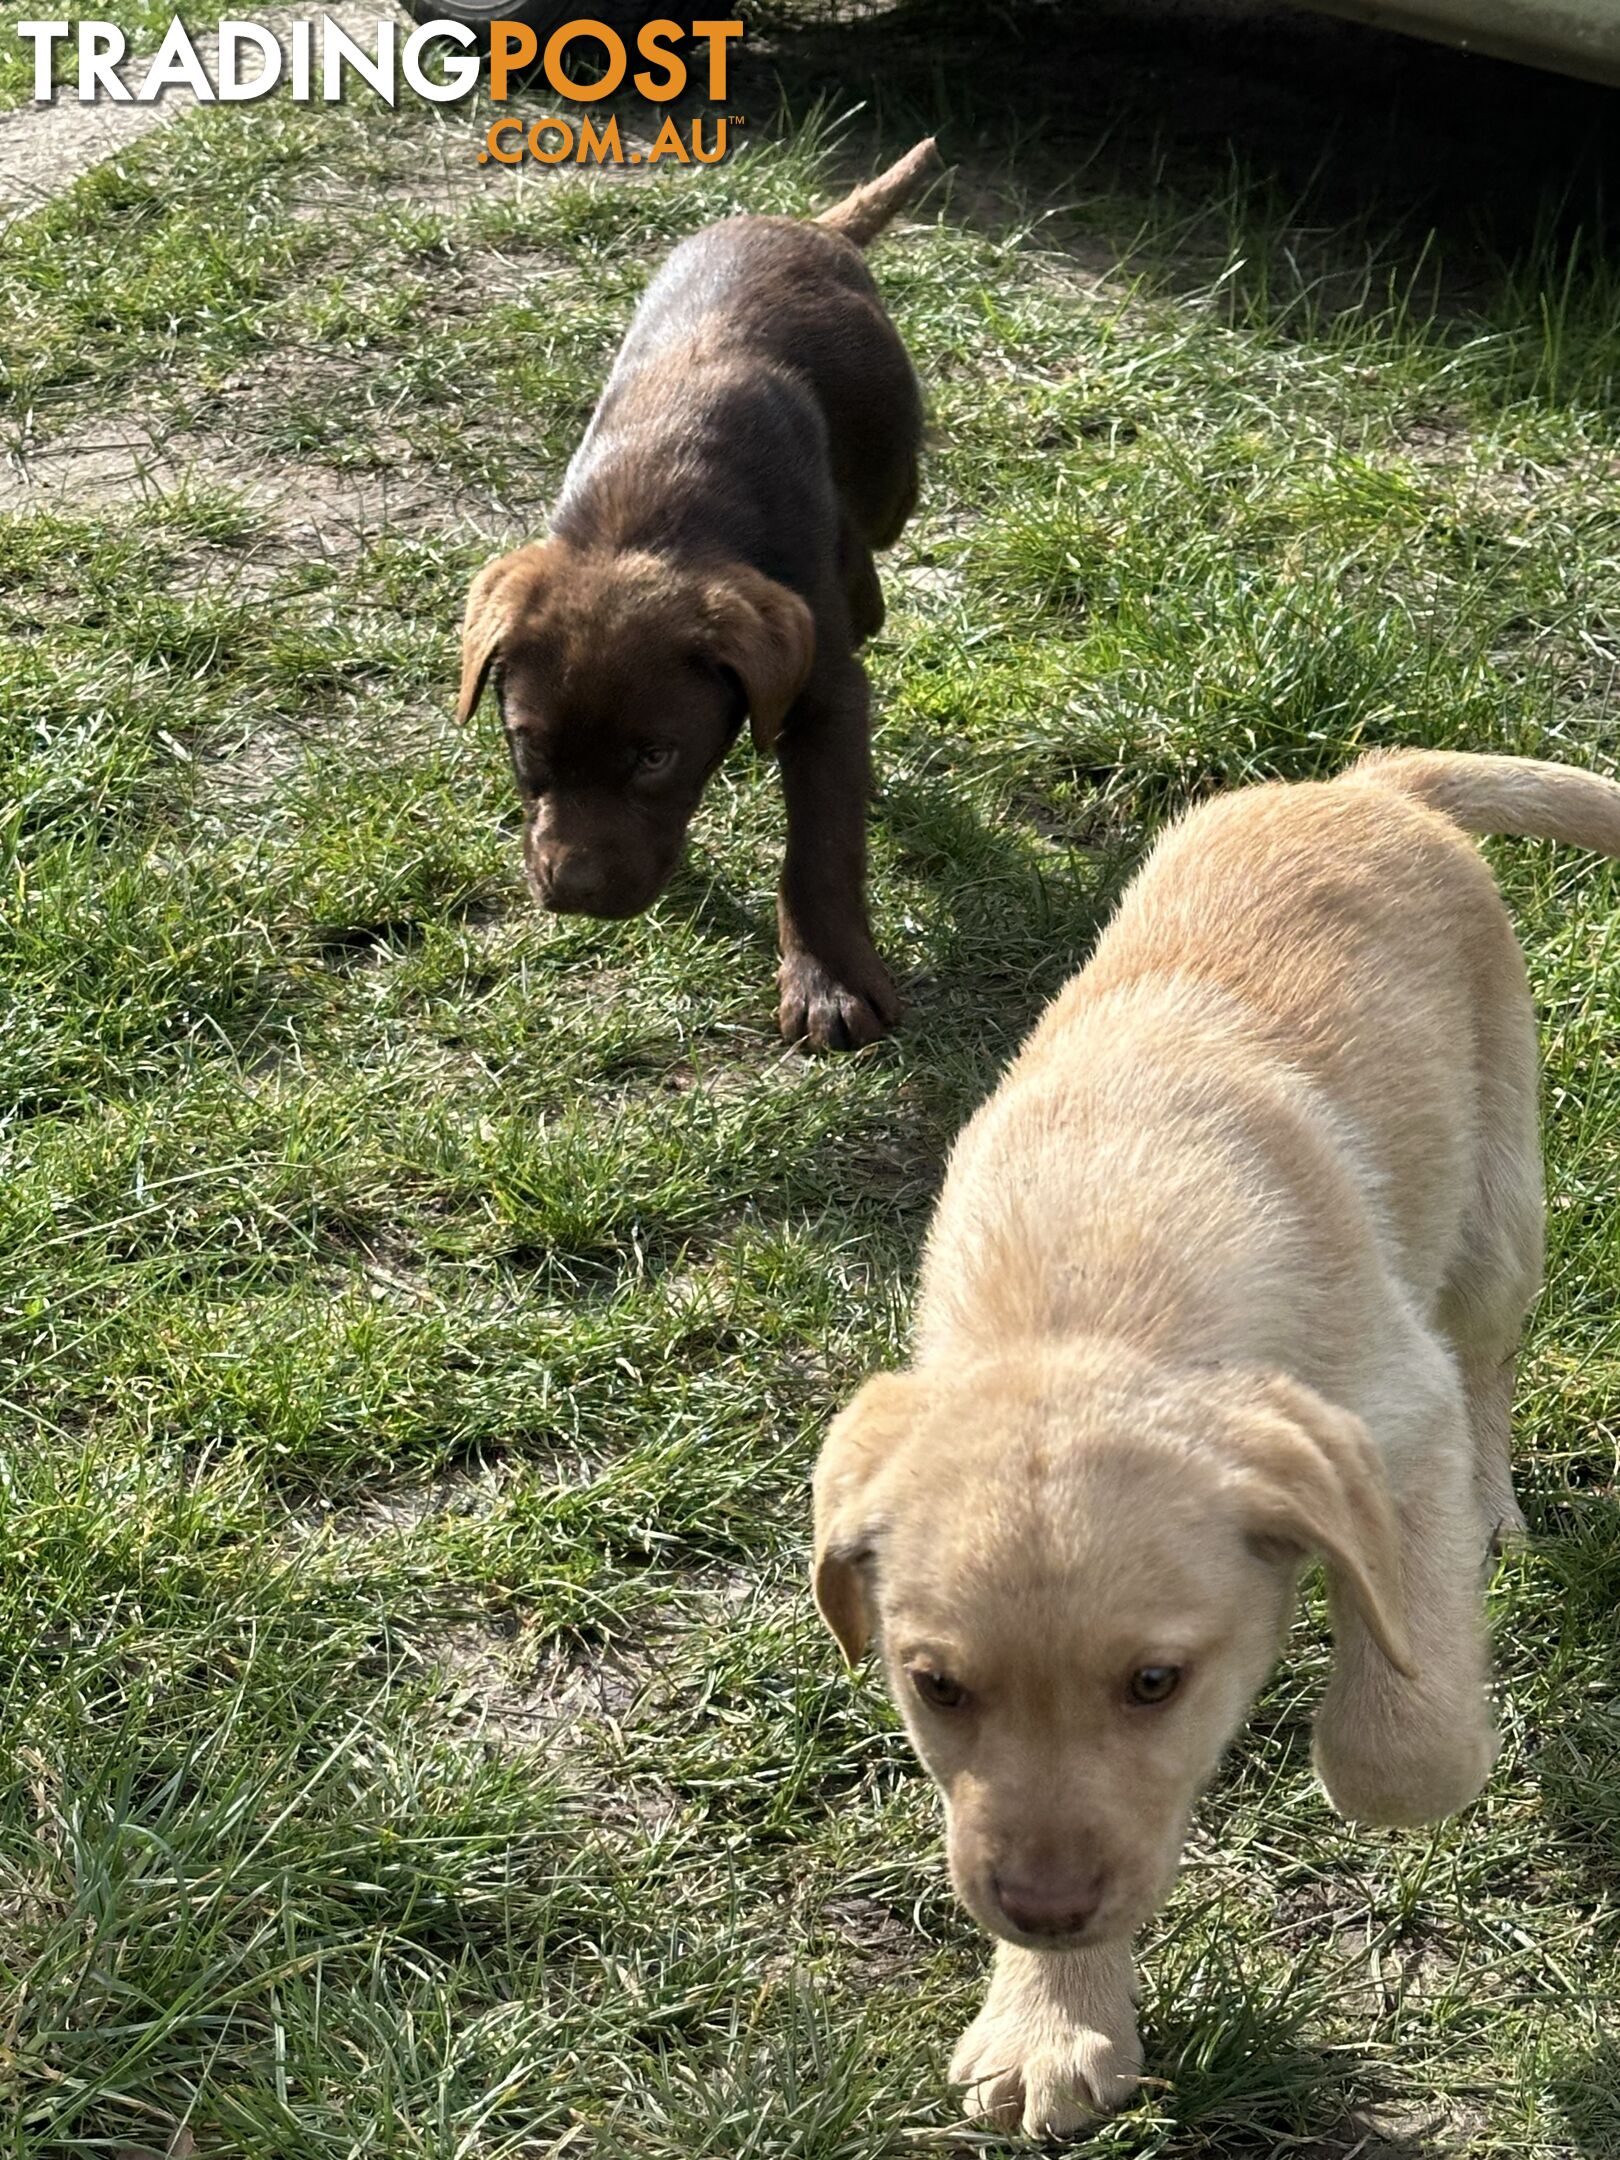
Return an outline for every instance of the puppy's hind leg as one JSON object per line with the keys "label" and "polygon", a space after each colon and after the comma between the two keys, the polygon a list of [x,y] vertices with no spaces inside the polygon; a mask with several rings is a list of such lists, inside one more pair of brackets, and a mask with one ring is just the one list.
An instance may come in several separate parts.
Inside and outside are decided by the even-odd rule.
{"label": "puppy's hind leg", "polygon": [[1463,1225],[1463,1253],[1442,1302],[1441,1320],[1461,1373],[1472,1445],[1473,1479],[1481,1551],[1495,1552],[1524,1535],[1526,1526],[1513,1490],[1511,1416],[1517,1343],[1541,1280],[1544,1205],[1532,1097],[1529,1101],[1529,1133],[1517,1148],[1495,1150],[1495,1174]]}
{"label": "puppy's hind leg", "polygon": [[840,541],[840,565],[849,612],[853,642],[858,646],[877,634],[885,620],[886,606],[881,585],[871,551],[846,520]]}
{"label": "puppy's hind leg", "polygon": [[1512,1484],[1511,1413],[1515,1355],[1525,1322],[1542,1284],[1545,1202],[1539,1133],[1537,1045],[1522,956],[1504,915],[1499,922],[1481,957],[1479,981],[1480,1040],[1476,1056],[1474,1188],[1459,1228],[1456,1253],[1442,1295],[1439,1318],[1462,1375],[1474,1454],[1474,1478],[1483,1548],[1495,1552],[1526,1530]]}
{"label": "puppy's hind leg", "polygon": [[1461,1362],[1474,1450],[1474,1489],[1487,1551],[1497,1553],[1526,1536],[1527,1526],[1516,1498],[1512,1482],[1511,1415],[1515,1360],[1511,1355],[1504,1361],[1481,1355]]}
{"label": "puppy's hind leg", "polygon": [[1479,1542],[1473,1446],[1461,1392],[1449,1360],[1431,1348],[1431,1375],[1411,1382],[1425,1399],[1395,1454],[1399,1537],[1399,1588],[1413,1671],[1404,1674],[1391,1665],[1356,1611],[1334,1596],[1335,1667],[1316,1719],[1314,1762],[1329,1797],[1341,1816],[1368,1824],[1413,1825],[1438,1820],[1471,1804],[1486,1782],[1499,1747],[1488,1695],[1489,1662],[1479,1570]]}

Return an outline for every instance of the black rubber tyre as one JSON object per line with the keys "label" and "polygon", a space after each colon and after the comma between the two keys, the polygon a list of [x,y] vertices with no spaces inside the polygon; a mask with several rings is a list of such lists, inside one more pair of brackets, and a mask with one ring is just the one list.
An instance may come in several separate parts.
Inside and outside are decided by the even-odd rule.
{"label": "black rubber tyre", "polygon": [[658,11],[645,0],[627,5],[624,0],[541,0],[404,0],[409,13],[420,23],[442,20],[457,22],[480,33],[480,46],[487,50],[489,26],[497,20],[515,21],[535,30],[543,43],[546,36],[565,22],[587,18],[601,20],[628,38]]}

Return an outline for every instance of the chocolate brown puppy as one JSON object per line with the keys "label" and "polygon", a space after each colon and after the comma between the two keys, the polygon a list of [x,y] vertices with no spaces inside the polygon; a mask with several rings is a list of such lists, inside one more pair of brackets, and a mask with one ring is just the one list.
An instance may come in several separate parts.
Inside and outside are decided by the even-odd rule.
{"label": "chocolate brown puppy", "polygon": [[536,901],[550,910],[623,918],[647,908],[674,872],[700,794],[747,718],[757,747],[776,752],[782,771],[789,829],[779,902],[781,1033],[823,1048],[854,1048],[880,1037],[899,1017],[895,989],[872,943],[865,907],[865,814],[870,785],[868,680],[855,652],[885,615],[872,554],[896,540],[916,502],[923,408],[915,374],[860,253],[939,164],[931,139],[814,222],[738,216],[677,247],[643,298],[553,511],[549,538],[492,561],[473,582],[465,615],[458,717],[468,719],[492,676],[524,813],[524,864]]}

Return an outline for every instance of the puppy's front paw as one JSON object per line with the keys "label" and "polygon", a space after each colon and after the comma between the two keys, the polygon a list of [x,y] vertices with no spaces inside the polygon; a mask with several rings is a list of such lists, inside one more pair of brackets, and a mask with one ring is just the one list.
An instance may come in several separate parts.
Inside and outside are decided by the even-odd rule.
{"label": "puppy's front paw", "polygon": [[779,1024],[783,1040],[825,1050],[855,1050],[881,1038],[899,1021],[899,1001],[884,966],[873,951],[855,964],[834,970],[806,952],[797,952],[784,956],[778,975],[780,989]]}
{"label": "puppy's front paw", "polygon": [[1087,1988],[1084,2000],[1065,2001],[1063,1993],[1000,1986],[999,1974],[979,2015],[962,2036],[950,2063],[950,2081],[964,2087],[967,2115],[1034,2136],[1064,2135],[1079,2129],[1093,2116],[1125,2106],[1135,2091],[1142,2067],[1142,2052],[1129,1992],[1106,1991],[1106,2000]]}

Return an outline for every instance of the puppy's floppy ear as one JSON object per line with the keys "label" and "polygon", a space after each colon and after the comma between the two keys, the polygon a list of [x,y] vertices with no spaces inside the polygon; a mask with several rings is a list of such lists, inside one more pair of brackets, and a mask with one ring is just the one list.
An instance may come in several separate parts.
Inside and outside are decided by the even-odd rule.
{"label": "puppy's floppy ear", "polygon": [[1399,1527],[1381,1461],[1362,1420],[1280,1375],[1265,1381],[1253,1410],[1244,1406],[1243,1481],[1248,1502],[1250,1533],[1255,1539],[1322,1555],[1332,1599],[1353,1607],[1391,1666],[1407,1677],[1416,1677],[1405,1622],[1399,1559]]}
{"label": "puppy's floppy ear", "polygon": [[863,1653],[874,1629],[864,1571],[881,1524],[874,1485],[893,1448],[915,1416],[917,1383],[906,1374],[881,1374],[868,1381],[833,1424],[824,1443],[814,1473],[814,1550],[811,1576],[817,1608],[852,1666]]}
{"label": "puppy's floppy ear", "polygon": [[540,598],[557,568],[555,543],[534,543],[493,560],[476,575],[469,589],[462,627],[461,670],[456,719],[461,724],[468,722],[477,706],[490,668],[521,611]]}
{"label": "puppy's floppy ear", "polygon": [[734,670],[743,685],[756,746],[763,751],[774,746],[788,711],[808,678],[815,652],[815,624],[809,607],[796,593],[750,567],[735,564],[711,580],[704,591],[705,649],[715,664]]}

